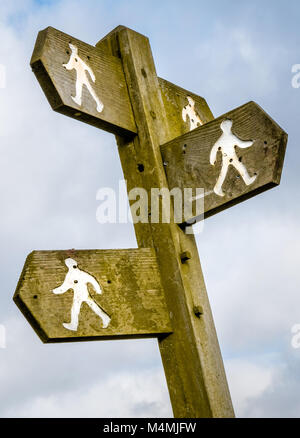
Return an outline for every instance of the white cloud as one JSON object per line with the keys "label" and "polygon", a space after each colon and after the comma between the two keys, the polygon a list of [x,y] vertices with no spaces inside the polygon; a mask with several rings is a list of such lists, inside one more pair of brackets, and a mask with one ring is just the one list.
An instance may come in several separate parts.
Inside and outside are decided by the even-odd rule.
{"label": "white cloud", "polygon": [[73,390],[67,390],[62,393],[45,396],[38,396],[34,397],[25,403],[4,411],[4,417],[55,417],[85,418],[98,417],[107,417],[111,418],[122,417],[168,417],[172,416],[167,389],[162,378],[162,373],[155,370],[139,371],[134,375],[130,372],[119,373],[115,373],[107,378],[99,378],[99,374],[95,374],[90,386]]}
{"label": "white cloud", "polygon": [[170,415],[170,405],[167,388],[156,340],[145,340],[83,343],[52,345],[43,345],[24,318],[13,317],[2,321],[7,333],[6,349],[0,349],[0,385],[1,389],[0,408],[0,417],[15,416],[73,416],[149,416]]}
{"label": "white cloud", "polygon": [[300,408],[299,389],[300,391],[299,376],[299,372],[300,358],[299,351],[292,351],[290,348],[277,354],[266,354],[244,358],[231,359],[225,362],[225,363],[236,415],[239,417],[258,418],[292,418],[299,417]]}
{"label": "white cloud", "polygon": [[281,83],[280,82],[279,72],[282,67],[279,61],[285,59],[287,54],[287,49],[282,45],[277,44],[271,45],[266,41],[262,43],[261,35],[255,32],[252,28],[233,22],[231,27],[227,22],[226,24],[219,21],[215,27],[212,38],[194,46],[194,52],[197,62],[204,66],[206,79],[205,86],[207,96],[211,96],[211,102],[217,102],[220,109],[222,104],[229,104],[231,100],[236,106],[243,103],[237,99],[256,99],[258,96],[260,101],[272,94],[278,92]]}
{"label": "white cloud", "polygon": [[291,327],[300,317],[299,311],[300,305],[299,291],[300,287],[300,277],[298,269],[298,253],[300,245],[300,231],[297,217],[282,222],[281,217],[268,211],[268,215],[273,215],[271,222],[265,215],[259,220],[251,220],[251,214],[247,214],[246,208],[240,213],[237,207],[235,215],[233,212],[223,218],[216,218],[213,224],[206,223],[203,235],[198,238],[199,253],[202,259],[209,295],[211,299],[217,326],[221,339],[225,342],[226,348],[246,350],[250,348],[260,348],[268,342],[274,349],[274,345],[284,341]]}
{"label": "white cloud", "polygon": [[249,360],[241,359],[232,359],[225,362],[227,372],[227,376],[229,383],[236,416],[239,417],[246,417],[248,413],[247,407],[249,398],[257,400],[270,385],[272,381],[272,377],[273,369],[270,367],[263,366]]}

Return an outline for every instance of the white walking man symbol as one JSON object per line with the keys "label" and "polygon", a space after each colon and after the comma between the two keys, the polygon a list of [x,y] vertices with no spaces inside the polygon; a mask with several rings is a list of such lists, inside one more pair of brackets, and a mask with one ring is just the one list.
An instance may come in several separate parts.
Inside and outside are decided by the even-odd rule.
{"label": "white walking man symbol", "polygon": [[189,118],[190,126],[190,130],[192,130],[202,125],[203,125],[203,123],[196,111],[195,106],[195,101],[189,96],[187,96],[188,104],[183,108],[182,113],[182,117],[185,122],[186,122],[188,116]]}
{"label": "white walking man symbol", "polygon": [[83,302],[86,302],[89,306],[102,320],[103,324],[103,328],[107,328],[111,319],[97,304],[90,295],[88,289],[87,285],[91,283],[97,294],[102,294],[102,289],[94,277],[78,268],[77,262],[74,259],[66,258],[65,263],[69,270],[62,285],[56,288],[52,292],[55,294],[62,294],[72,288],[74,292],[73,303],[71,311],[71,323],[63,323],[63,325],[67,330],[77,331],[78,327],[80,309]]}
{"label": "white walking man symbol", "polygon": [[73,100],[77,105],[82,106],[82,98],[83,86],[85,85],[91,95],[95,101],[97,105],[97,110],[100,114],[104,108],[103,104],[98,97],[92,87],[88,78],[87,73],[88,72],[93,82],[95,83],[96,79],[94,74],[92,70],[78,55],[78,48],[70,43],[69,46],[72,52],[68,63],[62,66],[68,70],[72,70],[75,69],[76,73],[76,97],[71,96]]}
{"label": "white walking man symbol", "polygon": [[222,189],[222,186],[224,182],[230,165],[232,165],[240,174],[247,186],[251,185],[256,180],[257,174],[251,177],[249,175],[245,165],[241,162],[236,154],[235,147],[243,148],[247,148],[253,145],[254,141],[245,141],[240,139],[232,133],[231,129],[233,124],[232,120],[227,119],[222,122],[220,126],[223,133],[214,145],[210,153],[210,164],[215,165],[218,151],[222,152],[222,168],[218,179],[214,188],[214,192],[219,196],[224,196],[225,194]]}

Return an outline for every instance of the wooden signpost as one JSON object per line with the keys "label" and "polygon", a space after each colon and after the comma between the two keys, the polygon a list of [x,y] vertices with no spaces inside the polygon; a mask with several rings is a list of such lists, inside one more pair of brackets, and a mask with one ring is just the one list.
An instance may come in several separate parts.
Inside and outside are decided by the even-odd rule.
{"label": "wooden signpost", "polygon": [[[53,109],[62,113],[106,130],[115,134],[128,191],[136,187],[143,188],[150,194],[152,188],[165,189],[176,187],[202,187],[205,191],[205,213],[209,215],[279,183],[287,135],[255,104],[250,103],[214,121],[210,109],[204,99],[165,80],[157,77],[149,42],[146,37],[120,25],[94,47],[49,27],[39,34],[32,58],[31,65]],[[200,417],[233,417],[234,413],[226,378],[222,359],[193,234],[187,233],[185,224],[179,226],[171,219],[170,223],[152,223],[151,218],[152,212],[149,206],[149,222],[134,224],[139,249],[127,250],[50,251],[34,252],[28,257],[15,294],[14,300],[44,342],[53,342],[152,336],[157,337],[175,417],[195,418]],[[192,215],[188,218],[189,223],[198,219]]]}

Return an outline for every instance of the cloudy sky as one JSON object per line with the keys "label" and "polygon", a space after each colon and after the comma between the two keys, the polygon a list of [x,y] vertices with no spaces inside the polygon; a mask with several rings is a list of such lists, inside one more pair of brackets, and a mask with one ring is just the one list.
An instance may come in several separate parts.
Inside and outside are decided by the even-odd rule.
{"label": "cloudy sky", "polygon": [[0,251],[1,273],[0,324],[6,328],[6,348],[0,348],[0,417],[63,417],[172,416],[171,407],[156,340],[123,341],[52,345],[43,345],[12,301],[12,297],[26,257],[33,249],[104,248],[124,248],[137,247],[132,224],[100,225],[96,220],[97,190],[102,187],[117,187],[122,174],[114,136],[53,112],[28,65],[38,31],[50,25],[93,45],[120,23],[150,37],[158,75],[207,98],[215,117],[253,99],[266,110],[289,135],[289,139],[281,186],[208,219],[197,242],[236,414],[241,417],[300,417],[300,349],[291,348],[291,327],[300,321],[300,227],[299,186],[300,150],[298,145],[300,114],[300,90],[292,87],[292,66],[300,63],[300,5],[297,0],[281,1],[191,0],[187,3],[177,0],[152,1],[138,0],[38,0],[0,0],[0,63],[6,67],[6,87],[0,90],[0,178],[1,182]]}

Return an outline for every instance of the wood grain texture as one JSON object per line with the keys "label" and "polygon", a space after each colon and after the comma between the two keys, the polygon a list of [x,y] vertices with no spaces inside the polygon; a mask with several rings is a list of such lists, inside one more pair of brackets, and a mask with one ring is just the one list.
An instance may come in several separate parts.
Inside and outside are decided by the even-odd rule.
{"label": "wood grain texture", "polygon": [[[161,146],[162,157],[166,164],[165,169],[170,189],[174,187],[185,188],[204,188],[207,195],[204,201],[204,212],[207,217],[231,206],[254,196],[279,184],[281,176],[287,140],[287,135],[255,102],[250,102],[214,120]],[[221,122],[226,119],[233,120],[232,132],[242,140],[254,140],[253,146],[243,149],[236,147],[236,153],[239,159],[246,167],[250,176],[257,175],[256,179],[252,184],[247,186],[234,166],[229,166],[227,176],[223,185],[224,196],[217,195],[213,190],[220,173],[222,165],[222,153],[217,153],[217,161],[214,166],[210,164],[210,153],[214,143],[218,140],[222,133],[220,126]],[[186,216],[185,221],[198,218]]]}
{"label": "wood grain texture", "polygon": [[[125,250],[35,251],[28,256],[14,297],[15,301],[43,342],[79,341],[101,339],[118,339],[118,338],[155,336],[162,333],[170,333],[172,330],[163,292],[154,249],[129,249]],[[62,284],[68,271],[64,262],[67,257],[74,258],[78,263],[78,268],[93,276],[101,286],[103,290],[102,295],[97,295],[94,290],[89,288],[90,294],[95,301],[112,318],[108,328],[103,329],[100,318],[83,302],[80,313],[78,331],[73,332],[64,328],[62,322],[70,323],[70,312],[73,300],[73,291],[69,290],[64,295],[56,295],[51,291]]]}
{"label": "wood grain texture", "polygon": [[[167,336],[159,337],[159,345],[168,385],[170,396],[175,417],[195,418],[200,417],[230,417],[234,415],[221,355],[201,269],[194,236],[185,234],[183,230],[175,224],[150,224],[137,223],[134,225],[139,247],[153,247],[156,251],[159,269],[174,332]],[[128,190],[134,187],[144,187],[149,193],[152,187],[162,188],[168,186],[160,152],[160,145],[172,139],[188,129],[188,125],[183,125],[180,104],[173,104],[172,114],[168,114],[165,104],[166,94],[164,98],[157,76],[148,39],[144,36],[124,27],[120,26],[98,43],[97,47],[111,48],[112,53],[121,57],[139,135],[130,141],[118,136],[119,153]],[[182,252],[188,252],[192,258],[182,263],[181,257]],[[203,314],[195,314],[194,308],[202,308]],[[213,116],[207,112],[208,118]],[[178,112],[173,108],[177,106]]]}
{"label": "wood grain texture", "polygon": [[[130,103],[123,71],[120,60],[116,57],[99,48],[94,47],[53,28],[49,27],[39,33],[31,60],[31,66],[53,110],[116,134],[131,135],[136,133],[136,128]],[[71,95],[75,96],[76,70],[68,71],[62,66],[70,60],[70,51],[69,42],[78,47],[79,56],[84,60],[93,71],[97,82],[91,84],[97,95],[104,104],[104,109],[100,114],[96,109],[96,104],[85,86],[83,88],[83,95],[82,106],[77,105],[72,99]]]}
{"label": "wood grain texture", "polygon": [[171,83],[165,79],[159,78],[158,80],[165,110],[168,118],[168,122],[172,136],[178,136],[190,131],[190,125],[188,117],[185,122],[182,117],[182,110],[188,103],[187,97],[189,96],[194,100],[196,112],[204,124],[212,120],[213,116],[209,107],[205,99],[191,92]]}

